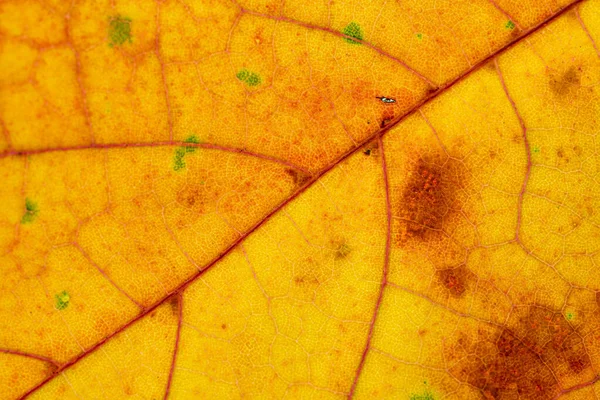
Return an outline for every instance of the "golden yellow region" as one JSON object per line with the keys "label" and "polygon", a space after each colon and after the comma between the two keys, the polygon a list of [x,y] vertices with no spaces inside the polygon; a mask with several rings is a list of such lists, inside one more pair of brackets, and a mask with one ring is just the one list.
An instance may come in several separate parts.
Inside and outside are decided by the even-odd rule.
{"label": "golden yellow region", "polygon": [[587,399],[600,397],[600,203],[598,134],[600,123],[600,0],[492,0],[424,1],[125,0],[1,0],[0,15],[0,399],[410,399]]}

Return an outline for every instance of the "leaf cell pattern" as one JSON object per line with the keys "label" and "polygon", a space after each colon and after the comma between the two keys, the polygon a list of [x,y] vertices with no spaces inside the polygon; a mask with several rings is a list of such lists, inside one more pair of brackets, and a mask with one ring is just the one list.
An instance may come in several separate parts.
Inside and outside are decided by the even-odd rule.
{"label": "leaf cell pattern", "polygon": [[588,399],[600,397],[600,281],[598,273],[600,234],[600,159],[597,138],[600,122],[600,0],[357,2],[187,1],[6,1],[0,2],[0,316],[0,399],[128,398],[396,399]]}

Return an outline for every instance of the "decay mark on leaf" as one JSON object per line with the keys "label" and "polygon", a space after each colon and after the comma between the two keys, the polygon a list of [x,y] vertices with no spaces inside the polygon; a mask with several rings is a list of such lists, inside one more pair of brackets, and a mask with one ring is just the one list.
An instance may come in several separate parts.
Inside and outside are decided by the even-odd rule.
{"label": "decay mark on leaf", "polygon": [[292,168],[286,168],[284,171],[292,180],[295,186],[302,186],[307,182],[310,180],[310,176],[300,171],[298,171]]}
{"label": "decay mark on leaf", "polygon": [[465,382],[479,389],[483,397],[491,399],[520,398],[525,399],[554,398],[564,392],[563,382],[578,382],[584,384],[593,382],[597,379],[580,333],[566,321],[561,312],[552,310],[540,305],[514,308],[513,319],[504,327],[481,327],[475,336],[469,333],[458,332],[458,339],[444,346],[444,357],[448,362],[450,374],[461,382]]}
{"label": "decay mark on leaf", "polygon": [[440,281],[444,288],[449,292],[452,297],[461,297],[465,293],[468,288],[467,282],[468,280],[468,272],[465,267],[459,267],[455,268],[445,269],[437,272]]}

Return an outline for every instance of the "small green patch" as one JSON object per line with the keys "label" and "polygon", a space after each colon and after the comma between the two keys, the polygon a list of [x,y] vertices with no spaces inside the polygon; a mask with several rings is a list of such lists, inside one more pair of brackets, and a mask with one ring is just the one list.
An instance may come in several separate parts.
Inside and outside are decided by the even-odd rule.
{"label": "small green patch", "polygon": [[361,44],[360,42],[352,39],[350,38],[354,38],[359,40],[363,40],[363,34],[361,28],[357,23],[353,22],[351,22],[346,26],[342,32],[345,35],[351,37],[349,38],[347,37],[343,39],[350,44]]}
{"label": "small green patch", "polygon": [[540,152],[540,147],[536,145],[537,146],[534,146],[532,150],[534,154],[535,152],[536,154]]}
{"label": "small green patch", "polygon": [[572,321],[576,317],[575,313],[571,311],[567,311],[565,315],[567,320],[570,321]]}
{"label": "small green patch", "polygon": [[246,69],[241,69],[236,75],[237,78],[241,81],[245,83],[249,86],[255,86],[259,85],[262,81],[261,77],[257,74]]}
{"label": "small green patch", "polygon": [[62,291],[61,293],[55,295],[55,301],[56,301],[55,305],[56,309],[61,310],[63,310],[67,308],[69,304],[70,300],[70,296],[66,291]]}
{"label": "small green patch", "polygon": [[[183,142],[188,143],[190,143],[199,144],[200,142],[198,138],[194,135],[193,135],[189,137]],[[195,152],[197,148],[193,146],[186,146],[185,148],[185,152],[187,153],[191,153]]]}
{"label": "small green patch", "polygon": [[[185,158],[186,153],[194,153],[198,148],[194,146],[182,146],[175,149],[174,160],[174,165],[173,167],[176,172],[186,167],[186,163]],[[194,135],[187,138],[183,143],[192,143],[197,144],[201,143],[198,137]]]}
{"label": "small green patch", "polygon": [[131,19],[117,15],[110,18],[109,23],[109,35],[108,33],[109,45],[110,47],[121,46],[127,42],[131,43]]}
{"label": "small green patch", "polygon": [[422,40],[423,38],[423,34],[421,33],[417,33],[416,35],[417,39]]}
{"label": "small green patch", "polygon": [[27,198],[25,200],[25,206],[26,210],[24,214],[21,219],[21,224],[27,224],[33,222],[36,218],[39,212],[39,209],[37,203],[33,202],[31,199]]}
{"label": "small green patch", "polygon": [[515,25],[513,21],[509,20],[508,20],[505,25],[505,28],[511,30],[513,30],[515,27]]}
{"label": "small green patch", "polygon": [[186,151],[185,147],[180,147],[175,150],[174,161],[174,170],[177,171],[181,170],[181,169],[185,168],[186,164],[184,158]]}
{"label": "small green patch", "polygon": [[435,400],[434,395],[430,392],[427,391],[421,394],[415,394],[411,395],[410,400]]}

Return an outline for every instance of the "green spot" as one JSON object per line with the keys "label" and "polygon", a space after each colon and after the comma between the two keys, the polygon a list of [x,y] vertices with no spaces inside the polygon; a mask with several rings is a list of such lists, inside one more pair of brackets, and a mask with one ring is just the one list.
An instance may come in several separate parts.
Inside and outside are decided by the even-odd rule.
{"label": "green spot", "polygon": [[416,36],[419,40],[422,40],[423,36],[423,34],[421,33],[417,33]]}
{"label": "green spot", "polygon": [[[174,160],[174,165],[173,167],[176,172],[186,167],[185,157],[186,153],[193,153],[198,149],[193,146],[182,146],[175,149]],[[185,139],[184,143],[190,143],[199,144],[200,142],[199,137],[192,135]]]}
{"label": "green spot", "polygon": [[70,300],[70,296],[66,291],[62,291],[61,293],[55,295],[56,304],[55,305],[56,309],[61,310],[62,310],[66,309],[69,304]]}
{"label": "green spot", "polygon": [[351,44],[362,44],[356,40],[350,39],[353,38],[360,40],[363,40],[363,35],[362,31],[360,27],[357,23],[353,22],[351,22],[346,26],[342,32],[345,35],[350,37],[352,38],[344,38],[345,41]]}
{"label": "green spot", "polygon": [[262,81],[260,76],[257,74],[253,72],[252,72],[245,69],[239,71],[236,75],[236,76],[240,81],[244,82],[249,86],[255,86],[259,85]]}
{"label": "green spot", "polygon": [[[192,135],[185,140],[185,143],[190,143],[199,144],[200,142],[198,138],[194,135]],[[185,149],[186,153],[191,153],[195,152],[197,148],[192,146],[186,146]]]}
{"label": "green spot", "polygon": [[505,25],[505,28],[511,30],[513,30],[515,27],[515,25],[513,21],[509,20],[508,20]]}
{"label": "green spot", "polygon": [[415,394],[411,395],[410,400],[434,400],[434,397],[432,393],[427,391],[421,394]]}
{"label": "green spot", "polygon": [[110,18],[109,23],[109,47],[122,46],[126,42],[131,43],[131,19],[117,15]]}
{"label": "green spot", "polygon": [[571,311],[567,311],[569,312],[566,312],[566,317],[568,321],[572,321],[575,317],[575,313]]}
{"label": "green spot", "polygon": [[536,146],[533,147],[533,153],[537,153],[536,154],[540,152],[540,147],[536,145]]}
{"label": "green spot", "polygon": [[174,163],[174,170],[177,171],[181,170],[181,169],[185,168],[186,164],[184,158],[186,151],[185,147],[180,147],[175,150]]}
{"label": "green spot", "polygon": [[31,199],[27,198],[25,200],[25,206],[26,210],[21,220],[21,224],[25,224],[33,222],[37,216],[39,212],[39,209],[37,203],[33,202]]}

